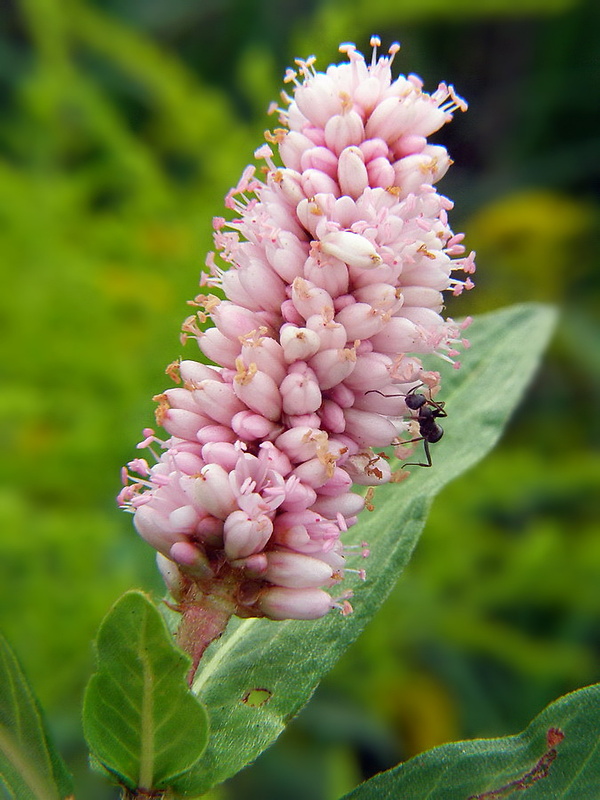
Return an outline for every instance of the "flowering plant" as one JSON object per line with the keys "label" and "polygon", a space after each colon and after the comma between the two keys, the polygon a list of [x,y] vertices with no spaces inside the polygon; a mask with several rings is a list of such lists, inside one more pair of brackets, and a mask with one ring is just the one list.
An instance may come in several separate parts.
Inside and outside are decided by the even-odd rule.
{"label": "flowering plant", "polygon": [[[379,59],[375,37],[370,65],[351,44],[340,47],[348,60],[319,73],[310,58],[285,76],[292,89],[273,110],[281,123],[255,153],[261,167],[248,167],[226,198],[228,217],[214,219],[215,253],[210,253],[193,314],[183,325],[183,340],[196,339],[202,360],[180,359],[166,370],[176,385],[158,396],[157,420],[167,437],[146,428],[142,444],[155,463],[136,457],[125,470],[120,505],[133,512],[137,531],[154,549],[170,595],[160,612],[143,593],[129,592],[106,617],[97,639],[98,667],[85,695],[84,728],[96,764],[121,785],[125,797],[196,797],[236,772],[262,752],[308,699],[319,680],[377,610],[414,547],[432,498],[443,484],[475,462],[493,445],[538,362],[552,323],[547,309],[518,307],[473,322],[469,336],[474,346],[461,372],[457,359],[468,323],[443,317],[445,298],[471,288],[474,260],[448,225],[451,202],[433,188],[452,163],[445,148],[427,140],[467,104],[445,83],[428,95],[415,75],[391,77],[397,44]],[[551,765],[568,730],[569,701],[560,701],[536,766],[508,780],[513,763],[527,763],[529,743],[538,741],[547,719],[539,721],[495,768],[464,767],[465,748],[402,769],[358,788],[352,797],[425,796],[441,762],[455,764],[461,793],[444,796],[492,798],[554,776]],[[43,755],[39,790],[15,767],[2,772],[16,797],[65,797],[69,792],[67,775],[39,720],[37,706],[23,689],[23,703],[9,705],[10,717],[28,719],[25,740],[35,739]],[[11,682],[24,685],[16,664],[7,656],[4,669]],[[449,416],[449,430],[432,461],[430,447],[443,438],[439,418]],[[481,752],[482,763],[496,751]]]}

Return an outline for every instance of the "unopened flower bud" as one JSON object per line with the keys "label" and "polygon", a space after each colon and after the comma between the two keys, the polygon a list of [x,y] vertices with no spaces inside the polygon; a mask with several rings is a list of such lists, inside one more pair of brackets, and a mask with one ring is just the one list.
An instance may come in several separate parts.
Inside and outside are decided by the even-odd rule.
{"label": "unopened flower bud", "polygon": [[192,499],[207,511],[211,515],[223,520],[236,508],[236,500],[230,485],[227,472],[217,464],[209,464],[204,467],[199,475],[186,485],[186,491]]}
{"label": "unopened flower bud", "polygon": [[316,333],[307,328],[287,324],[282,327],[280,336],[285,359],[289,363],[301,360],[305,361],[318,351],[321,345],[320,339]]}
{"label": "unopened flower bud", "polygon": [[335,257],[356,268],[371,269],[380,265],[382,260],[371,242],[361,235],[348,231],[340,231],[335,233],[327,234],[321,241],[320,246],[322,251]]}
{"label": "unopened flower bud", "polygon": [[262,591],[256,604],[259,610],[266,616],[274,620],[294,619],[299,620],[308,620],[317,619],[328,613],[333,606],[333,600],[328,593],[318,588],[308,589],[298,589],[275,587]]}
{"label": "unopened flower bud", "polygon": [[267,568],[263,575],[265,579],[276,585],[291,588],[317,588],[324,585],[331,579],[333,571],[329,565],[319,559],[290,551],[274,550],[266,553],[267,559]]}
{"label": "unopened flower bud", "polygon": [[266,515],[260,515],[255,519],[250,518],[244,511],[236,510],[229,514],[224,523],[224,543],[226,556],[233,560],[246,557],[254,553],[259,553],[269,540],[273,529],[271,520]]}
{"label": "unopened flower bud", "polygon": [[342,193],[356,199],[360,197],[369,184],[369,176],[362,152],[357,146],[346,147],[341,153],[338,163],[338,181]]}

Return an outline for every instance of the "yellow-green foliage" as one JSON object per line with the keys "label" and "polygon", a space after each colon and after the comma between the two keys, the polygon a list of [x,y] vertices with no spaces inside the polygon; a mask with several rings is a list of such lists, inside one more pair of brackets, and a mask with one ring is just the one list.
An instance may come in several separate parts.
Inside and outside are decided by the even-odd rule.
{"label": "yellow-green foliage", "polygon": [[597,209],[587,200],[582,201],[555,191],[534,189],[508,194],[481,208],[469,220],[469,244],[477,251],[479,260],[484,266],[478,279],[478,291],[468,298],[475,308],[484,307],[491,302],[501,305],[512,302],[517,291],[522,298],[555,303],[561,303],[576,295],[578,282],[586,275],[599,221]]}
{"label": "yellow-green foliage", "polygon": [[550,15],[566,11],[576,5],[580,0],[527,0],[517,3],[513,0],[483,0],[479,3],[472,0],[410,0],[406,2],[391,2],[387,0],[329,0],[319,5],[310,24],[299,29],[294,41],[297,52],[304,54],[317,51],[318,55],[324,46],[335,46],[335,42],[352,41],[360,37],[389,30],[401,41],[404,30],[412,23],[446,22],[450,24],[478,19],[490,19],[495,20],[533,15]]}
{"label": "yellow-green foliage", "polygon": [[[90,659],[89,641],[103,612],[128,585],[155,582],[151,555],[134,534],[130,518],[117,511],[113,498],[119,487],[119,465],[133,457],[141,428],[153,422],[150,398],[169,383],[161,368],[179,356],[178,331],[211,240],[210,220],[253,151],[257,139],[234,114],[222,92],[207,88],[179,62],[147,39],[83,2],[58,3],[28,0],[20,6],[30,40],[30,64],[15,94],[15,107],[1,125],[6,154],[0,162],[0,232],[4,278],[1,296],[3,385],[0,403],[4,452],[0,513],[2,531],[1,626],[20,654],[41,697],[51,709],[75,709]],[[137,99],[139,123],[134,126],[117,102],[119,84]],[[118,88],[102,80],[109,71]]]}

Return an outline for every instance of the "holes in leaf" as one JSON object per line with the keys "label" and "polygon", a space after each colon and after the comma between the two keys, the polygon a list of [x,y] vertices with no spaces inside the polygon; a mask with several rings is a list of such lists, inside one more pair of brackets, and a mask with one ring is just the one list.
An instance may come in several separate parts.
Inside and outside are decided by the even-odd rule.
{"label": "holes in leaf", "polygon": [[265,705],[270,699],[272,695],[271,691],[265,688],[255,688],[250,690],[243,696],[242,701],[244,703],[250,707],[257,708]]}

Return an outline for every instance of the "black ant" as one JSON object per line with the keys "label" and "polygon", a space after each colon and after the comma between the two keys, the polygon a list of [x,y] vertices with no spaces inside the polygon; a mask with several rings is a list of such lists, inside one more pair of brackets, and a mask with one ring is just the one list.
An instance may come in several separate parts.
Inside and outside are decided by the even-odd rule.
{"label": "black ant", "polygon": [[377,390],[369,390],[380,394],[385,397],[404,396],[406,405],[409,410],[418,412],[413,418],[418,421],[420,436],[402,443],[407,444],[423,441],[425,455],[428,462],[407,462],[401,466],[413,466],[432,467],[432,462],[429,445],[438,442],[445,432],[436,420],[447,416],[444,402],[437,402],[421,393],[414,392],[420,386],[416,386],[405,395],[384,395]]}

